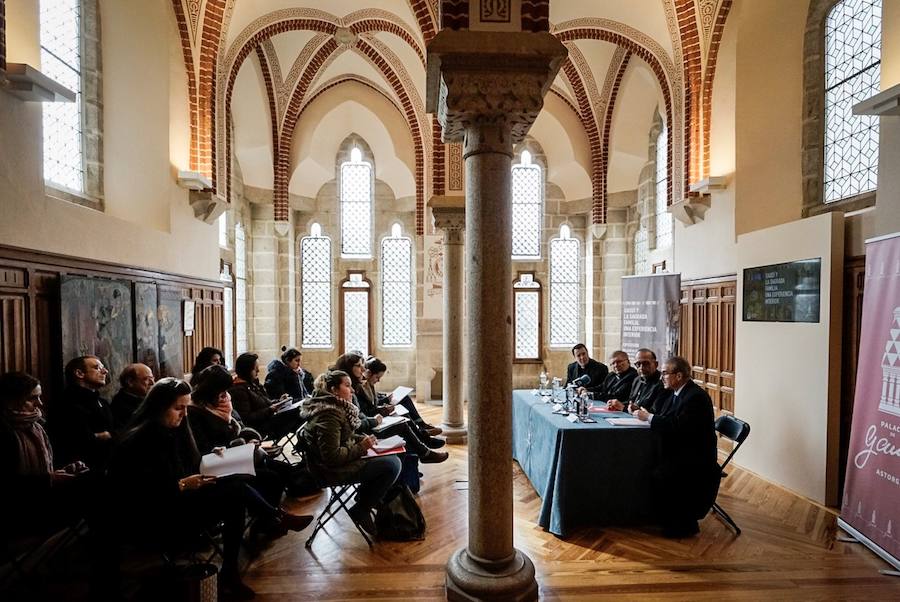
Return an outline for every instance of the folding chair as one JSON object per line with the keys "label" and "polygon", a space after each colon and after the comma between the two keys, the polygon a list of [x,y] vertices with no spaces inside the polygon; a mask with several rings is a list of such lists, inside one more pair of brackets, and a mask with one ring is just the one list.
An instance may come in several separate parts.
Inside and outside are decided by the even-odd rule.
{"label": "folding chair", "polygon": [[371,549],[374,544],[368,535],[350,515],[348,504],[350,504],[355,496],[358,488],[358,483],[342,483],[336,484],[325,485],[330,491],[330,495],[329,500],[325,507],[320,513],[318,517],[313,531],[305,544],[307,548],[311,547],[314,539],[320,530],[323,530],[326,524],[331,521],[342,508]]}
{"label": "folding chair", "polygon": [[[735,444],[730,453],[726,458],[719,466],[722,479],[728,475],[723,471],[750,433],[750,425],[743,421],[728,415],[722,415],[715,421],[715,429],[721,436],[734,442]],[[712,509],[720,518],[734,529],[737,535],[741,535],[741,530],[735,522],[715,500]]]}

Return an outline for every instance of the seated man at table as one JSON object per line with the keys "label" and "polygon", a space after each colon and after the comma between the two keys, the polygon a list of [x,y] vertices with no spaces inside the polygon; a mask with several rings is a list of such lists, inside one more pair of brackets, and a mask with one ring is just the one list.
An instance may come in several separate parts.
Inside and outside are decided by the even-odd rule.
{"label": "seated man at table", "polygon": [[583,390],[589,393],[598,393],[602,391],[603,384],[608,372],[607,366],[589,357],[587,347],[582,343],[578,343],[572,349],[572,353],[576,361],[569,364],[567,368],[566,380],[564,386],[580,377],[587,375],[590,379],[587,384],[579,389],[579,393]]}
{"label": "seated man at table", "polygon": [[653,476],[657,499],[667,500],[661,507],[660,521],[663,526],[663,535],[672,538],[688,537],[699,532],[698,520],[707,514],[715,499],[721,474],[717,461],[717,450],[713,408],[709,394],[690,379],[690,364],[682,357],[673,357],[666,361],[662,373],[662,381],[667,392],[658,413],[652,413],[641,407],[633,413],[636,418],[650,423],[652,433],[658,437],[660,458]]}
{"label": "seated man at table", "polygon": [[637,372],[631,365],[628,355],[624,351],[618,350],[610,354],[609,363],[611,371],[605,378],[602,389],[599,393],[594,393],[594,399],[602,401],[616,400],[626,398],[630,393],[633,382],[637,376]]}
{"label": "seated man at table", "polygon": [[662,399],[664,389],[662,384],[656,356],[652,350],[644,348],[638,350],[634,364],[637,370],[637,377],[633,380],[631,389],[626,398],[612,398],[607,401],[607,408],[616,411],[634,411],[642,407],[652,413],[657,411],[657,402]]}

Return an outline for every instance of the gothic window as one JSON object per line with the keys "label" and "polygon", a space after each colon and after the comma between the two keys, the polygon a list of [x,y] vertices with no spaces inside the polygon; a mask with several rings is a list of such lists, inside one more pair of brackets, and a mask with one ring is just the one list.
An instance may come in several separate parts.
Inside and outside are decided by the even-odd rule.
{"label": "gothic window", "polygon": [[369,317],[371,285],[362,272],[350,272],[346,280],[341,283],[342,323],[343,353],[358,352],[364,357],[368,356],[370,351],[370,322]]}
{"label": "gothic window", "polygon": [[855,116],[852,112],[853,105],[872,96],[880,91],[881,29],[882,0],[843,0],[834,6],[828,14],[825,25],[825,130],[824,153],[824,199],[826,203],[855,196],[877,188],[879,118],[875,116]]}
{"label": "gothic window", "polygon": [[412,274],[412,246],[410,238],[403,237],[400,224],[393,224],[391,236],[383,239],[382,244],[382,315],[383,345],[388,346],[412,346],[413,301]]}
{"label": "gothic window", "polygon": [[512,259],[540,259],[541,230],[543,213],[543,191],[542,172],[540,166],[533,164],[530,151],[522,150],[520,163],[512,165]]}
{"label": "gothic window", "polygon": [[234,291],[231,285],[233,279],[230,264],[222,262],[220,274],[220,279],[225,285],[223,292],[223,311],[224,333],[224,346],[223,351],[225,355],[225,360],[227,365],[231,365],[235,356],[234,351]]}
{"label": "gothic window", "polygon": [[667,142],[668,134],[667,127],[663,125],[657,138],[655,160],[655,172],[656,229],[655,248],[660,249],[666,248],[672,245],[672,215],[668,211],[667,201],[668,197],[667,156]]}
{"label": "gothic window", "polygon": [[371,164],[362,160],[362,154],[359,148],[352,147],[350,161],[341,164],[340,179],[341,256],[351,258],[370,258],[372,254],[371,249],[373,176]]}
{"label": "gothic window", "polygon": [[234,290],[235,300],[235,356],[245,352],[248,348],[247,325],[247,278],[245,233],[242,224],[238,223],[235,227],[235,250],[234,270],[235,286]]}
{"label": "gothic window", "polygon": [[331,328],[331,239],[323,235],[319,223],[312,223],[309,236],[302,238],[300,245],[301,263],[302,343],[304,347],[317,348],[328,348],[332,347]]}
{"label": "gothic window", "polygon": [[514,360],[521,361],[540,360],[540,331],[541,325],[540,296],[541,288],[539,284],[531,273],[522,273],[513,285],[514,305]]}
{"label": "gothic window", "polygon": [[579,309],[581,284],[579,274],[579,241],[571,236],[570,227],[564,223],[560,229],[560,236],[550,241],[550,345],[570,347],[582,339],[579,335]]}
{"label": "gothic window", "polygon": [[80,193],[85,190],[84,173],[84,150],[82,130],[83,114],[82,81],[81,0],[40,0],[40,42],[41,70],[47,76],[76,93],[76,102],[48,102],[42,104],[43,122],[43,161],[44,179],[52,185]]}
{"label": "gothic window", "polygon": [[644,228],[639,228],[634,236],[634,275],[644,275],[649,274],[648,253],[649,255],[647,230]]}

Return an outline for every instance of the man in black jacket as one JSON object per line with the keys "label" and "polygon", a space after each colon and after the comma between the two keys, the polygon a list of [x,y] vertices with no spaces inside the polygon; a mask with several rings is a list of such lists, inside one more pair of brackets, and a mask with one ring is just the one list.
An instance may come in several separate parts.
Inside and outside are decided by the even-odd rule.
{"label": "man in black jacket", "polygon": [[144,364],[134,363],[125,367],[119,377],[120,389],[112,399],[111,406],[116,431],[122,431],[130,420],[134,412],[146,396],[155,382],[154,376],[151,369]]}
{"label": "man in black jacket", "polygon": [[599,394],[594,395],[595,400],[605,401],[626,399],[630,393],[633,382],[637,376],[637,371],[630,365],[630,361],[627,354],[623,351],[617,350],[610,355],[609,364],[611,371],[604,380],[603,387]]}
{"label": "man in black jacket", "polygon": [[641,420],[650,421],[651,430],[659,439],[661,457],[654,475],[656,494],[668,502],[662,506],[661,521],[664,528],[663,533],[666,537],[681,538],[699,533],[698,519],[706,515],[715,499],[721,474],[717,464],[717,450],[713,408],[709,394],[690,379],[690,364],[682,358],[674,357],[666,361],[661,375],[667,393],[658,412],[652,413],[643,408],[636,410],[633,415]]}
{"label": "man in black jacket", "polygon": [[657,402],[662,399],[664,391],[662,384],[656,356],[652,350],[644,348],[638,350],[634,364],[638,375],[633,381],[632,386],[627,398],[618,398],[610,399],[607,403],[608,409],[619,411],[634,411],[642,407],[654,414],[657,410]]}
{"label": "man in black jacket", "polygon": [[589,357],[587,347],[582,343],[578,343],[572,349],[572,353],[576,361],[569,364],[567,368],[566,380],[564,386],[582,376],[587,375],[590,379],[583,389],[590,393],[598,393],[602,391],[603,384],[608,372],[607,366]]}

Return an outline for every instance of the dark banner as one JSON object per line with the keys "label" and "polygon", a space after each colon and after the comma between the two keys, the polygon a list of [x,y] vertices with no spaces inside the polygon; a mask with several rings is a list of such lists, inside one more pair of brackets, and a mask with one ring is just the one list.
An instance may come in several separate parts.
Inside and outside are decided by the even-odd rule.
{"label": "dark banner", "polygon": [[622,349],[633,358],[639,348],[648,348],[655,352],[660,362],[676,354],[679,334],[680,308],[680,274],[658,274],[654,275],[622,277]]}

